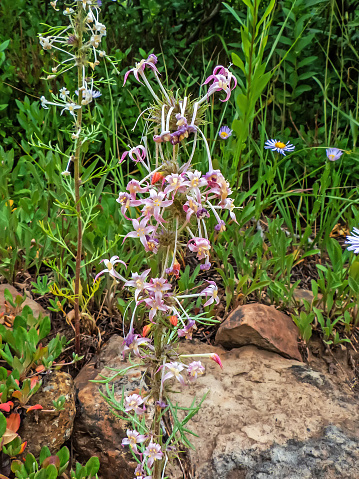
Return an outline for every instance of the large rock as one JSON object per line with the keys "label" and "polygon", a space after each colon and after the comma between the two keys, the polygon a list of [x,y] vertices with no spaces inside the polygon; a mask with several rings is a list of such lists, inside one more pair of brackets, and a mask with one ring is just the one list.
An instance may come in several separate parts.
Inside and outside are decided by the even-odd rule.
{"label": "large rock", "polygon": [[[172,396],[172,401],[189,408],[195,396],[199,399],[209,391],[200,411],[186,426],[200,437],[188,436],[197,450],[188,453],[193,479],[301,479],[318,478],[322,479],[359,478],[359,411],[353,392],[343,384],[339,387],[331,381],[331,376],[314,370],[301,362],[286,359],[274,353],[248,346],[228,351],[200,343],[187,341],[180,344],[181,353],[192,354],[215,352],[220,355],[224,366],[222,371],[214,361],[206,360],[206,374],[198,379],[196,383],[181,389],[177,382],[171,388],[182,392]],[[134,463],[121,447],[121,441],[125,434],[126,424],[114,417],[98,391],[99,385],[86,382],[91,378],[99,378],[101,374],[110,374],[104,368],[104,360],[108,361],[108,366],[122,368],[123,364],[118,352],[123,339],[113,336],[94,364],[85,367],[76,381],[80,408],[79,422],[75,428],[75,444],[80,455],[97,454],[102,462],[100,472],[103,478],[116,477],[123,479],[133,479]],[[128,392],[138,387],[137,378],[126,377],[114,382],[115,390],[125,387]],[[182,473],[173,472],[168,475],[172,479],[183,479]]]}
{"label": "large rock", "polygon": [[[10,284],[0,284],[0,313],[7,313],[5,306],[5,299],[4,295],[5,289],[8,289],[14,300],[18,295],[23,296],[23,293],[20,292]],[[30,298],[26,298],[26,299],[21,306],[21,310],[26,304],[32,309],[33,313],[36,318],[41,314],[43,317],[50,314],[37,302]]]}
{"label": "large rock", "polygon": [[66,400],[64,407],[62,411],[52,413],[39,411],[32,411],[27,414],[22,422],[19,432],[20,436],[24,441],[28,441],[28,445],[26,451],[38,456],[43,446],[48,446],[52,453],[56,453],[67,440],[71,437],[76,410],[75,405],[75,391],[73,379],[68,373],[56,371],[44,379],[42,388],[31,398],[30,402],[32,405],[39,404],[46,410],[53,410],[53,401],[58,399],[61,396],[65,396]]}
{"label": "large rock", "polygon": [[234,348],[251,344],[267,350],[272,351],[293,359],[302,360],[297,344],[298,330],[290,317],[272,307],[256,303],[240,306],[235,309],[221,325],[216,335],[216,343],[228,349]]}

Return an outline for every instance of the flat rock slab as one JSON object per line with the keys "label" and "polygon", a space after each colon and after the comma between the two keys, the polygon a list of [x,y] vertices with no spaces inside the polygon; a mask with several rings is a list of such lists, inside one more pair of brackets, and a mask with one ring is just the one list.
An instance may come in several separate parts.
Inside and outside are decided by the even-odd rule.
{"label": "flat rock slab", "polygon": [[[19,292],[16,288],[9,284],[0,284],[0,313],[6,312],[5,307],[5,301],[4,292],[7,288],[12,295],[14,300],[17,295],[23,296],[23,293]],[[36,318],[38,317],[40,313],[44,316],[49,316],[49,313],[39,304],[35,301],[28,297],[21,306],[22,309],[26,304],[32,309],[33,313]]]}
{"label": "flat rock slab", "polygon": [[260,348],[275,352],[284,356],[302,361],[297,342],[298,334],[298,329],[290,317],[272,307],[256,303],[241,306],[235,309],[221,325],[216,334],[216,343],[228,349],[249,345],[254,345]]}

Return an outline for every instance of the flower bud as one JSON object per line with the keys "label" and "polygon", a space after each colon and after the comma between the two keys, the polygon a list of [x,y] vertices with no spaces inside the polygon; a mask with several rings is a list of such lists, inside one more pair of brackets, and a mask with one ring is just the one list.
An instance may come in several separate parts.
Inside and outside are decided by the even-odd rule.
{"label": "flower bud", "polygon": [[146,337],[151,329],[152,328],[152,324],[153,323],[149,324],[145,326],[144,326],[142,334],[143,337]]}
{"label": "flower bud", "polygon": [[169,320],[170,322],[173,326],[177,326],[178,322],[178,317],[175,315],[171,315],[173,316],[170,316]]}
{"label": "flower bud", "polygon": [[223,370],[223,365],[220,358],[217,353],[213,353],[210,355],[210,359],[214,360]]}
{"label": "flower bud", "polygon": [[151,182],[152,185],[156,183],[164,178],[162,174],[163,173],[157,172],[156,172],[152,175]]}

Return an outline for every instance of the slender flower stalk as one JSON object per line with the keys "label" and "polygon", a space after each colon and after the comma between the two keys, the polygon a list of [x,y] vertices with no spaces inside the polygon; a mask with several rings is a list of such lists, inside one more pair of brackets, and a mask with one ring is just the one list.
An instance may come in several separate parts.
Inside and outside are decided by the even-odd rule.
{"label": "slender flower stalk", "polygon": [[[213,170],[211,155],[207,140],[201,129],[209,97],[223,90],[226,95],[221,101],[228,101],[237,82],[230,70],[219,65],[205,82],[209,91],[201,98],[193,101],[187,96],[182,97],[166,90],[161,82],[157,68],[157,57],[151,54],[139,62],[125,74],[124,83],[134,79],[148,88],[155,101],[146,111],[148,120],[153,126],[153,149],[147,137],[148,131],[142,135],[141,144],[124,152],[120,161],[140,162],[149,171],[143,179],[129,181],[125,192],[121,192],[117,200],[124,218],[130,222],[131,230],[125,235],[123,242],[139,241],[157,266],[155,274],[151,268],[132,274],[132,278],[126,281],[115,269],[120,260],[116,256],[105,262],[106,269],[98,273],[97,277],[106,272],[132,290],[134,298],[129,329],[123,343],[122,354],[130,356],[132,364],[136,359],[145,369],[150,382],[148,389],[126,395],[119,408],[132,424],[122,444],[128,445],[141,461],[135,472],[139,477],[164,478],[170,449],[165,445],[161,423],[163,409],[170,402],[169,391],[176,383],[183,387],[201,377],[206,369],[199,360],[193,360],[188,365],[185,359],[199,357],[213,360],[222,368],[222,362],[216,353],[200,355],[179,355],[176,344],[179,340],[190,341],[197,330],[197,317],[186,311],[184,304],[190,298],[202,298],[204,307],[219,304],[219,292],[215,281],[209,281],[193,294],[182,294],[171,280],[172,276],[180,279],[181,269],[179,254],[186,248],[195,255],[202,271],[212,268],[210,258],[212,247],[207,231],[206,222],[211,215],[215,217],[217,224],[214,229],[220,234],[225,229],[227,216],[232,221],[236,221],[228,183],[219,170]],[[208,170],[203,172],[193,169],[192,164],[198,142],[198,135],[203,140],[208,160]],[[134,331],[139,309],[145,312],[148,324],[143,327],[142,336]],[[147,408],[155,408],[147,425],[146,419],[138,421]],[[182,146],[192,140],[192,150],[186,158]],[[150,83],[150,79],[153,75],[159,87],[160,95]],[[154,152],[154,169],[152,165],[151,152]]]}
{"label": "slender flower stalk", "polygon": [[[49,101],[44,95],[40,99],[42,107],[46,109],[53,106],[61,109],[60,115],[69,113],[73,120],[74,127],[70,137],[73,142],[73,152],[68,161],[66,169],[62,172],[62,176],[68,183],[68,189],[73,188],[73,197],[75,204],[77,227],[77,242],[75,268],[74,293],[74,308],[75,346],[76,353],[80,353],[80,281],[83,231],[82,208],[81,203],[83,194],[81,180],[81,163],[83,151],[83,139],[86,128],[83,124],[83,118],[84,108],[101,96],[101,92],[95,89],[93,76],[87,78],[87,72],[89,68],[93,71],[100,62],[99,58],[105,58],[107,53],[98,49],[102,39],[106,34],[106,26],[99,21],[99,4],[94,0],[78,0],[69,6],[65,5],[62,10],[68,26],[56,28],[57,34],[39,35],[39,41],[42,47],[46,51],[56,50],[59,55],[52,70],[53,75],[48,75],[47,79],[57,78],[65,72],[72,69],[76,72],[77,83],[74,94],[67,87],[63,86],[59,89],[58,95],[52,93],[53,101]],[[74,166],[74,179],[73,186],[67,177],[71,177],[70,167],[72,162]],[[57,1],[53,1],[51,5],[57,11],[61,10],[57,6]],[[112,267],[105,270],[116,277],[115,271]]]}

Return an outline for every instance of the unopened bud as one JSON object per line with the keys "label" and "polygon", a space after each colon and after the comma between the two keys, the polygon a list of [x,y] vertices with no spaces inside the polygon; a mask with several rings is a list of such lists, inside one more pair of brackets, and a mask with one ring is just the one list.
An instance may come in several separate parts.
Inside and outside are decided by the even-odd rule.
{"label": "unopened bud", "polygon": [[152,175],[151,182],[152,185],[156,183],[164,178],[162,174],[163,173],[157,172],[156,172]]}
{"label": "unopened bud", "polygon": [[178,317],[175,315],[171,315],[173,316],[170,316],[169,320],[170,322],[173,326],[177,326],[178,322]]}
{"label": "unopened bud", "polygon": [[152,324],[153,323],[149,324],[145,326],[144,326],[142,334],[143,337],[146,337],[151,329],[152,328]]}

